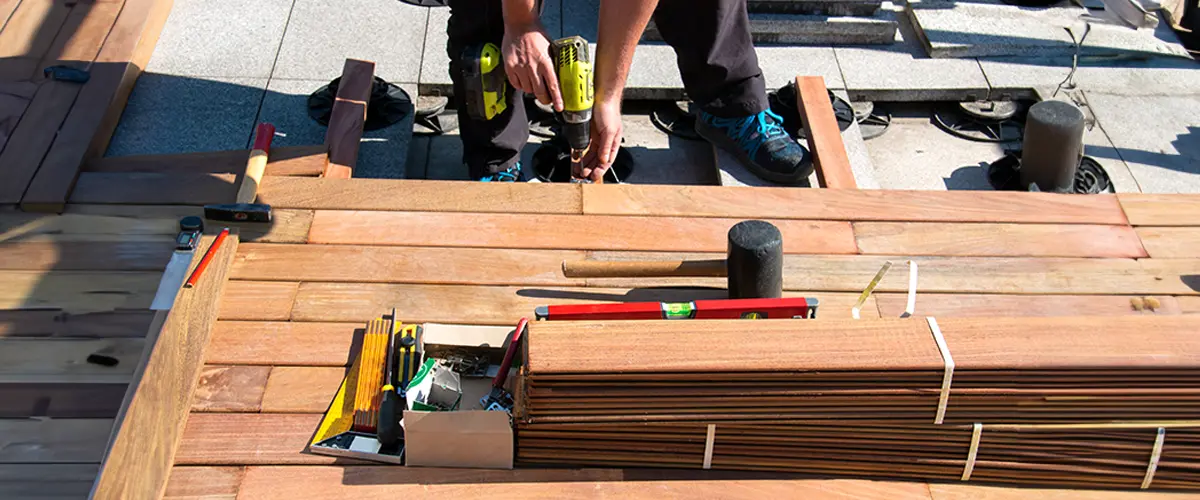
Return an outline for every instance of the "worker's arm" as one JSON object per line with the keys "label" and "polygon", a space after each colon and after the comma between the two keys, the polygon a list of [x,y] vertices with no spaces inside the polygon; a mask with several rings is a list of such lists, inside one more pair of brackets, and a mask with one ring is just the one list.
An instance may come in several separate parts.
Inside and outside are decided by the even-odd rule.
{"label": "worker's arm", "polygon": [[540,23],[537,0],[503,0],[502,7],[505,29],[501,48],[506,74],[510,83],[516,88],[524,92],[535,95],[541,103],[553,106],[555,110],[561,111],[563,106],[556,75],[549,51],[550,41]]}
{"label": "worker's arm", "polygon": [[599,11],[599,24],[594,76],[596,92],[592,125],[592,145],[582,162],[581,177],[599,180],[615,159],[620,146],[622,133],[621,110],[621,100],[632,59],[638,42],[657,5],[659,0],[601,0]]}

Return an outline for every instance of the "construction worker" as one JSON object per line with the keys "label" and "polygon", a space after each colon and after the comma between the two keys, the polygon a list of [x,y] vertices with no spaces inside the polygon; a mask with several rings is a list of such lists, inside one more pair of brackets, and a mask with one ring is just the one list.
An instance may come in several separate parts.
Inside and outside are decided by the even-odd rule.
{"label": "construction worker", "polygon": [[[764,80],[752,43],[745,0],[600,0],[598,36],[594,66],[596,96],[593,111],[591,147],[576,168],[576,176],[599,180],[615,159],[622,138],[621,99],[636,46],[652,15],[663,39],[674,48],[686,92],[700,109],[695,127],[701,136],[737,157],[748,170],[769,181],[794,184],[808,177],[812,170],[806,150],[784,132],[781,118],[768,109]],[[450,0],[451,15],[448,24],[448,51],[456,96],[465,95],[460,56],[467,46],[490,42],[500,46],[508,83],[518,91],[508,93],[508,110],[490,120],[470,119],[460,99],[458,109],[465,161],[473,178],[484,181],[525,181],[519,155],[528,138],[528,122],[522,101],[524,92],[535,96],[542,103],[561,111],[562,103],[549,50],[550,40],[539,20],[540,0]]]}

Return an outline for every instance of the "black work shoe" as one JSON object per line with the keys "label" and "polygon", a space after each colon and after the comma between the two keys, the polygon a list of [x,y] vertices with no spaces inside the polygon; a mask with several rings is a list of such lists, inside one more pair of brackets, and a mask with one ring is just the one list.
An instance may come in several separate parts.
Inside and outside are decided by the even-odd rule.
{"label": "black work shoe", "polygon": [[697,133],[718,147],[736,156],[741,164],[757,176],[770,181],[785,184],[800,184],[813,172],[813,166],[807,150],[788,135],[782,126],[782,119],[768,109],[754,115],[737,118],[720,118],[703,111],[699,112],[695,128]]}

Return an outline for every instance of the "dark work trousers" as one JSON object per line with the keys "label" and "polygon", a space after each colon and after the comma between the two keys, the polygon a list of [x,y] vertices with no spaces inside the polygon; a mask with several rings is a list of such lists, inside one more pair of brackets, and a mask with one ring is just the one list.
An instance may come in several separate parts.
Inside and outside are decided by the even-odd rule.
{"label": "dark work trousers", "polygon": [[[720,117],[738,117],[758,113],[768,108],[765,85],[752,42],[745,0],[660,0],[653,17],[662,38],[675,50],[682,79],[689,97],[704,111]],[[507,111],[489,120],[474,120],[469,117],[461,97],[465,90],[460,66],[464,49],[472,45],[489,42],[501,46],[504,28],[500,0],[450,0],[451,14],[447,29],[449,38],[447,46],[464,152],[464,160],[473,179],[507,169],[520,159],[520,150],[528,141],[528,123],[523,104],[523,94],[509,87]]]}

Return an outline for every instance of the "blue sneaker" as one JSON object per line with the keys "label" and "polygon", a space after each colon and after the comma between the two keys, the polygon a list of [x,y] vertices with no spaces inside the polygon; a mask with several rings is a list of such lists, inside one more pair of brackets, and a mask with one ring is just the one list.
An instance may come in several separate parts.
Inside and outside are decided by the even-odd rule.
{"label": "blue sneaker", "polygon": [[807,150],[788,135],[782,126],[782,118],[768,109],[757,114],[738,118],[720,118],[703,111],[699,112],[695,127],[697,133],[716,146],[736,156],[742,165],[759,177],[774,182],[785,184],[799,184],[813,172],[813,166]]}
{"label": "blue sneaker", "polygon": [[478,181],[483,182],[522,182],[526,181],[522,169],[521,163],[517,162],[506,170],[479,178]]}

